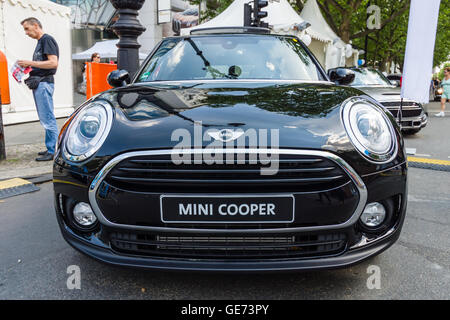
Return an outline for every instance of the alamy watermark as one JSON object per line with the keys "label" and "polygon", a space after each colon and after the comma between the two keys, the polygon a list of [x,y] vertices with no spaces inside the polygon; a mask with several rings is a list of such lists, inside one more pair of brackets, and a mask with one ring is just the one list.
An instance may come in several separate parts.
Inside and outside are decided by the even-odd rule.
{"label": "alamy watermark", "polygon": [[245,130],[239,129],[209,129],[203,132],[202,122],[194,122],[193,137],[189,130],[181,128],[173,131],[171,137],[172,141],[178,142],[171,152],[171,159],[173,163],[177,165],[186,164],[204,164],[209,165],[216,164],[220,165],[225,164],[244,164],[261,165],[260,172],[261,175],[273,175],[277,174],[279,167],[279,154],[273,150],[279,149],[279,129],[249,129]]}
{"label": "alamy watermark", "polygon": [[75,265],[71,265],[67,267],[67,271],[66,271],[69,276],[66,281],[67,289],[72,290],[76,290],[74,289],[80,290],[81,288],[81,270],[79,266]]}
{"label": "alamy watermark", "polygon": [[367,269],[367,274],[371,274],[370,275],[367,280],[366,285],[369,290],[377,289],[381,289],[381,268],[378,266],[374,265],[370,265]]}
{"label": "alamy watermark", "polygon": [[375,5],[370,5],[367,9],[367,14],[371,15],[367,18],[367,26],[368,30],[381,29],[381,10],[379,6]]}

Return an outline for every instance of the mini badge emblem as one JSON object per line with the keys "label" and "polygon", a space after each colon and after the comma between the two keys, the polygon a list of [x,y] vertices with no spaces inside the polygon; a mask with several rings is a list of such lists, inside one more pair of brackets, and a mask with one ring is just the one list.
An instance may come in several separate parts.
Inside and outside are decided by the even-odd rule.
{"label": "mini badge emblem", "polygon": [[232,141],[237,139],[245,133],[242,130],[236,131],[229,129],[222,129],[224,130],[216,131],[210,131],[206,133],[216,140],[219,140],[223,142],[227,142]]}

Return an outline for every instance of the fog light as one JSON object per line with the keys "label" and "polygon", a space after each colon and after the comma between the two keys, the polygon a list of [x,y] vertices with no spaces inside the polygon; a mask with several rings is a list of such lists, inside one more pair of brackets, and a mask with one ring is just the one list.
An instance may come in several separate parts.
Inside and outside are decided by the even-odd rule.
{"label": "fog light", "polygon": [[376,202],[372,203],[369,203],[365,208],[360,218],[361,222],[366,226],[372,228],[377,227],[383,223],[386,217],[386,210],[384,206],[380,203]]}
{"label": "fog light", "polygon": [[93,225],[97,220],[97,219],[90,205],[81,201],[74,206],[73,211],[73,216],[76,222],[80,225],[85,227],[89,227]]}

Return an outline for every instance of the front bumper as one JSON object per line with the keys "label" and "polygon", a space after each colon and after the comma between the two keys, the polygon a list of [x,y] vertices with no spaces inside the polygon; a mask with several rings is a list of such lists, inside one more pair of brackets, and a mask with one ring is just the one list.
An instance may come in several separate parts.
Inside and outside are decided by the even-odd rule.
{"label": "front bumper", "polygon": [[[419,130],[427,126],[428,121],[428,117],[425,113],[418,117],[412,117],[402,118],[401,125],[402,130]],[[396,119],[398,124],[399,123],[398,119]]]}
{"label": "front bumper", "polygon": [[[96,229],[89,232],[80,232],[69,222],[67,199],[74,199],[96,205],[97,191],[101,193],[103,189],[97,190],[93,185],[100,185],[98,178],[71,170],[70,166],[60,166],[55,163],[54,180],[56,214],[60,228],[65,240],[76,249],[97,260],[114,265],[153,269],[243,272],[258,271],[279,271],[316,269],[344,267],[358,263],[385,250],[398,239],[406,213],[407,186],[406,179],[406,163],[402,163],[393,168],[357,178],[352,182],[359,185],[359,200],[343,223],[324,223],[317,225],[288,224],[270,226],[241,227],[228,226],[218,229],[210,227],[198,228],[194,225],[168,226],[149,220],[146,225],[127,223],[111,216],[102,216]],[[360,229],[359,216],[366,203],[385,200],[392,199],[394,211],[392,218],[384,230],[372,234]],[[248,248],[239,248],[241,255],[227,254],[228,241],[250,238],[261,246],[256,253]],[[178,241],[201,241],[201,245],[213,238],[215,249],[207,252],[189,247],[189,243]],[[333,193],[320,192],[314,201],[325,204],[334,203]],[[118,207],[122,201],[123,191],[110,192],[110,200]],[[343,187],[336,191],[342,190],[341,201],[348,202],[352,199],[351,192]],[[166,250],[173,245],[174,238],[182,248],[188,248],[188,254],[182,250]],[[272,253],[261,249],[272,238],[277,240],[270,242]],[[290,251],[286,254],[277,250],[282,246],[289,247]],[[139,204],[128,211],[130,216],[143,204]],[[140,193],[144,199],[152,199],[150,194]],[[352,170],[349,175],[358,176]]]}
{"label": "front bumper", "polygon": [[96,245],[91,241],[84,239],[77,235],[64,224],[60,223],[61,230],[64,238],[73,248],[101,262],[117,266],[161,270],[192,271],[235,272],[259,272],[282,271],[293,271],[343,268],[359,263],[382,252],[391,246],[398,238],[400,234],[403,221],[397,227],[392,229],[386,236],[382,237],[363,247],[351,249],[340,255],[332,257],[313,258],[297,260],[287,260],[231,261],[218,261],[191,259],[168,259],[119,254],[110,248]]}

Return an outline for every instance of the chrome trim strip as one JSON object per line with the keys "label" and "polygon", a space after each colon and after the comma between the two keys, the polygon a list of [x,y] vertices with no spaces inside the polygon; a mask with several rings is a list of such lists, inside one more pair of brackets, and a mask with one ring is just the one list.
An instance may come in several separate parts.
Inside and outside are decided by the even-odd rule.
{"label": "chrome trim strip", "polygon": [[159,81],[139,82],[135,82],[134,84],[146,85],[157,84],[170,84],[174,85],[187,83],[188,84],[199,83],[197,84],[208,83],[276,83],[291,83],[295,84],[299,83],[304,84],[327,84],[334,85],[334,83],[330,81],[324,80],[295,80],[273,79],[200,79],[198,80],[163,80]]}
{"label": "chrome trim strip", "polygon": [[381,240],[391,235],[396,229],[397,228],[393,227],[384,234],[378,237],[371,239],[370,239],[363,235],[360,241],[348,249],[350,250],[362,247],[367,245],[372,244]]}
{"label": "chrome trim strip", "polygon": [[378,174],[388,171],[393,170],[402,166],[406,163],[408,162],[406,161],[403,162],[393,167],[388,168],[386,169],[371,173],[363,175],[361,175],[361,178],[363,178]]}
{"label": "chrome trim strip", "polygon": [[[282,154],[295,155],[318,156],[326,158],[334,162],[344,170],[353,182],[357,188],[359,193],[359,201],[358,205],[350,219],[343,223],[334,225],[288,228],[256,229],[201,229],[165,227],[154,227],[118,224],[110,221],[103,215],[96,201],[96,194],[99,187],[109,172],[120,162],[127,158],[139,156],[165,155],[172,154],[174,149],[139,151],[122,154],[112,159],[101,169],[92,182],[89,188],[89,201],[99,221],[109,227],[146,231],[167,232],[204,233],[221,233],[225,234],[240,233],[284,233],[337,229],[344,228],[356,223],[366,204],[367,200],[367,189],[363,181],[353,168],[342,159],[336,155],[326,151],[312,150],[271,149],[251,149],[239,148],[233,149],[215,149],[215,152],[220,152],[226,154]],[[205,149],[181,149],[176,150],[177,154],[210,154],[211,150]]]}

